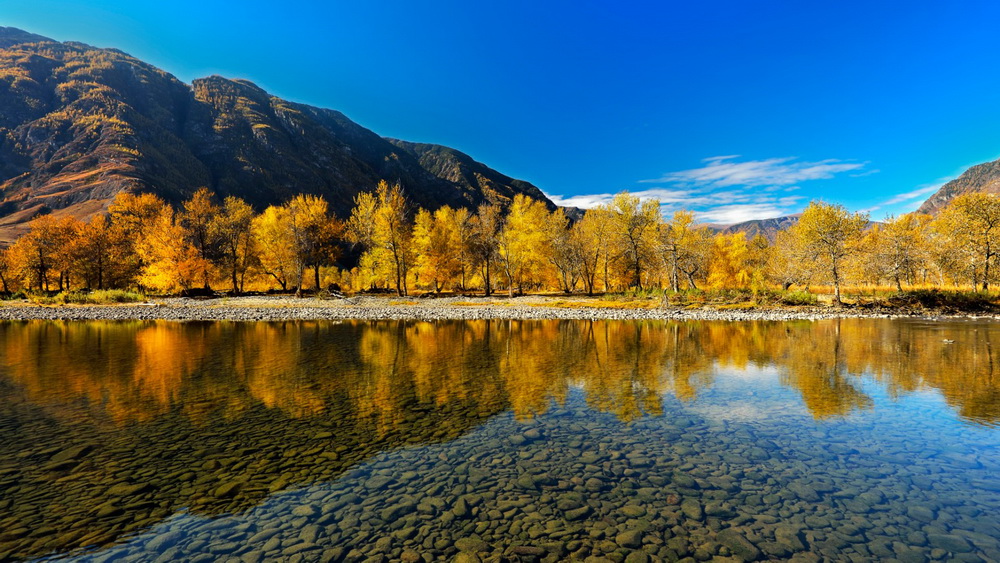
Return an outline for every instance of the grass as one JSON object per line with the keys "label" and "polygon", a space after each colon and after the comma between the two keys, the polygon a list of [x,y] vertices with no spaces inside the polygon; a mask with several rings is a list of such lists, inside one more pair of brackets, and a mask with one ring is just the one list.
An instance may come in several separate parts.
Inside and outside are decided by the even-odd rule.
{"label": "grass", "polygon": [[41,305],[64,304],[99,304],[132,303],[145,301],[146,297],[140,293],[124,290],[98,290],[89,292],[78,291],[62,292],[52,295],[41,293],[29,293],[26,297],[32,303]]}

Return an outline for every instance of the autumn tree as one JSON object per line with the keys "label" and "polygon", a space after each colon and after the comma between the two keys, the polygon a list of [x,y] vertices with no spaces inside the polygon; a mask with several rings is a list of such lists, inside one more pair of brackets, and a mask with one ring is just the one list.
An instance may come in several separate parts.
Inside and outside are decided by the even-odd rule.
{"label": "autumn tree", "polygon": [[[158,196],[150,194],[119,193],[108,207],[109,219],[115,231],[115,236],[120,238],[124,245],[115,257],[116,265],[122,272],[123,277],[137,283],[146,265],[140,251],[149,235],[148,226],[152,225],[162,213],[167,204]],[[171,244],[179,244],[176,240]]]}
{"label": "autumn tree", "polygon": [[217,261],[221,269],[228,273],[232,286],[233,293],[239,293],[243,291],[246,273],[257,258],[256,246],[252,228],[254,216],[252,208],[242,199],[232,196],[227,196],[217,214],[209,220],[208,237],[216,242],[218,249]]}
{"label": "autumn tree", "polygon": [[503,226],[502,209],[494,203],[480,205],[471,220],[471,234],[470,241],[471,253],[480,266],[484,287],[484,295],[490,296],[493,290],[492,275],[493,269],[499,258],[499,235]]}
{"label": "autumn tree", "polygon": [[683,273],[690,289],[697,289],[696,279],[701,277],[706,273],[713,242],[712,234],[707,227],[694,227],[689,225],[675,233],[677,250],[675,263],[677,271]]}
{"label": "autumn tree", "polygon": [[873,226],[865,236],[862,246],[867,254],[866,270],[878,278],[884,278],[892,280],[898,291],[903,292],[902,281],[912,284],[918,272],[925,268],[930,259],[928,231],[931,217],[925,214],[910,213],[897,217],[889,217],[884,223]]}
{"label": "autumn tree", "polygon": [[55,273],[58,290],[69,289],[71,270],[74,264],[72,250],[80,225],[79,221],[71,217],[58,218],[51,215],[44,215],[31,222],[29,232],[17,240],[9,250],[9,257],[16,272],[24,281],[24,285],[29,287],[34,286],[40,290],[49,291],[51,279]]}
{"label": "autumn tree", "polygon": [[412,224],[409,216],[411,205],[398,183],[391,187],[383,179],[378,185],[374,195],[362,193],[355,198],[355,206],[347,225],[347,233],[349,240],[362,245],[366,250],[366,254],[383,254],[391,261],[397,295],[407,295],[407,276],[412,263]]}
{"label": "autumn tree", "polygon": [[339,257],[339,239],[343,231],[343,225],[328,215],[328,204],[322,197],[310,195],[298,195],[286,204],[288,225],[296,261],[296,295],[301,297],[304,283],[304,273],[307,268],[313,268],[315,289],[320,290],[320,268],[330,264]]}
{"label": "autumn tree", "polygon": [[139,280],[142,285],[167,293],[191,290],[196,284],[205,280],[205,272],[211,269],[211,265],[187,236],[187,231],[179,222],[173,207],[166,205],[142,228],[143,234],[137,251],[143,265]]}
{"label": "autumn tree", "polygon": [[609,206],[612,219],[612,234],[619,249],[619,253],[626,262],[631,273],[631,286],[641,288],[642,284],[642,268],[644,263],[648,263],[654,255],[656,229],[660,221],[660,204],[658,200],[652,199],[643,200],[624,191],[615,195]]}
{"label": "autumn tree", "polygon": [[986,291],[995,274],[990,270],[1000,251],[1000,200],[995,194],[979,193],[968,193],[956,197],[943,211],[935,222],[935,230],[945,235],[960,246],[968,250],[974,287],[980,280],[982,290]]}
{"label": "autumn tree", "polygon": [[462,270],[460,240],[454,220],[455,211],[449,206],[444,206],[432,213],[424,209],[419,210],[414,220],[413,243],[415,258],[415,268],[418,278],[428,284],[434,292],[439,293],[444,285],[452,283],[460,274]]}
{"label": "autumn tree", "polygon": [[608,288],[609,250],[610,245],[609,234],[611,227],[611,215],[607,207],[603,206],[598,207],[587,211],[584,216],[571,227],[570,236],[578,252],[579,269],[581,278],[588,295],[593,295],[598,275],[603,271],[605,292]]}
{"label": "autumn tree", "polygon": [[580,238],[573,235],[569,223],[569,219],[562,209],[556,209],[550,216],[544,227],[550,252],[549,257],[550,262],[554,268],[562,291],[568,294],[573,291],[581,275],[581,265],[583,258],[583,249]]}
{"label": "autumn tree", "polygon": [[212,200],[212,193],[207,187],[201,187],[189,199],[183,202],[181,210],[176,216],[177,223],[184,229],[185,238],[198,252],[200,259],[198,263],[205,267],[199,274],[205,289],[210,289],[210,278],[212,274],[210,266],[217,257],[218,241],[215,236],[217,233],[212,227],[213,220],[218,216],[220,209]]}
{"label": "autumn tree", "polygon": [[297,254],[295,250],[295,242],[289,224],[289,209],[285,206],[270,206],[259,215],[253,218],[251,228],[254,243],[258,252],[258,259],[257,266],[264,275],[272,278],[280,286],[283,291],[287,291],[289,283],[297,272]]}
{"label": "autumn tree", "polygon": [[79,229],[77,238],[74,242],[74,253],[78,270],[88,287],[102,289],[113,287],[127,287],[133,282],[135,273],[130,270],[130,264],[135,262],[133,241],[127,237],[125,230],[111,221],[108,216],[100,214],[93,217]]}
{"label": "autumn tree", "polygon": [[522,292],[525,284],[539,273],[551,251],[546,235],[545,226],[548,219],[548,212],[543,203],[521,194],[516,194],[503,225],[497,237],[497,253],[501,267],[507,279],[509,296],[513,296],[515,291]]}
{"label": "autumn tree", "polygon": [[0,292],[6,294],[10,293],[12,284],[9,280],[11,270],[8,249],[4,248],[0,248]]}
{"label": "autumn tree", "polygon": [[788,230],[792,236],[797,238],[808,259],[814,261],[828,276],[835,288],[834,303],[841,306],[841,284],[843,280],[843,268],[845,260],[859,250],[859,244],[865,228],[869,222],[867,214],[848,212],[843,206],[814,201],[808,206],[797,223]]}

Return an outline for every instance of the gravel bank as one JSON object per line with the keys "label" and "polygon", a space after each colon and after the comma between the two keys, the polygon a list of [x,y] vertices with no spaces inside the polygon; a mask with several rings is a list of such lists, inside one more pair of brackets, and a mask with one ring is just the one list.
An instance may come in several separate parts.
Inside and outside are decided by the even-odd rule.
{"label": "gravel bank", "polygon": [[[788,309],[726,309],[665,307],[652,309],[600,307],[601,302],[573,298],[568,301],[559,298],[533,296],[497,299],[451,297],[447,298],[410,300],[368,296],[337,300],[299,299],[283,296],[207,299],[167,298],[140,304],[39,306],[23,302],[10,302],[0,305],[0,320],[148,320],[203,321],[364,320],[390,320],[577,319],[637,320],[641,319],[745,321],[754,320],[811,320],[831,318],[888,318],[911,317],[935,319],[946,315],[924,314],[916,315],[887,310],[838,309],[819,307]],[[953,318],[967,318],[973,315],[958,315]]]}

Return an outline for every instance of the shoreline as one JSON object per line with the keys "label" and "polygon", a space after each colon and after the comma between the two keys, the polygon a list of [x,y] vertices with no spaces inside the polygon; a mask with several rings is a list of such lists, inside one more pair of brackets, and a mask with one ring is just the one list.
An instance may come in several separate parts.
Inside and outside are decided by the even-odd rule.
{"label": "shoreline", "polygon": [[671,306],[641,307],[608,306],[596,299],[574,296],[563,297],[535,296],[484,298],[449,297],[429,299],[416,299],[362,296],[345,299],[324,300],[283,296],[248,296],[210,299],[166,298],[143,303],[88,305],[37,305],[24,302],[8,302],[0,305],[0,321],[45,320],[89,321],[94,320],[127,321],[223,321],[246,322],[269,321],[359,320],[364,321],[393,320],[429,321],[468,320],[623,320],[778,321],[850,318],[909,318],[930,320],[971,319],[999,319],[996,314],[952,313],[927,310],[922,311],[840,308],[818,306],[786,308],[686,307]]}

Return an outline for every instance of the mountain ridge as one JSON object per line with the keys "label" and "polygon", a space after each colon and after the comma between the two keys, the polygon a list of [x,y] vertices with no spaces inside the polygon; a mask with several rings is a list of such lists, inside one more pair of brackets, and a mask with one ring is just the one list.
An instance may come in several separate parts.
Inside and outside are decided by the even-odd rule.
{"label": "mountain ridge", "polygon": [[535,185],[504,175],[458,150],[438,145],[386,139],[356,123],[339,111],[282,100],[247,80],[210,75],[185,84],[171,74],[119,50],[93,47],[79,42],[59,42],[15,28],[0,28],[0,143],[0,241],[9,240],[24,232],[29,219],[43,213],[68,214],[84,218],[102,211],[118,192],[153,192],[176,204],[204,185],[220,196],[238,195],[258,209],[303,193],[325,196],[335,214],[346,217],[358,192],[372,190],[380,179],[399,183],[415,204],[432,209],[445,205],[473,207],[490,200],[505,205],[518,193],[532,196],[556,208]]}
{"label": "mountain ridge", "polygon": [[951,200],[960,195],[978,192],[1000,194],[1000,158],[993,161],[982,163],[969,167],[958,177],[944,184],[918,208],[916,212],[937,215]]}

